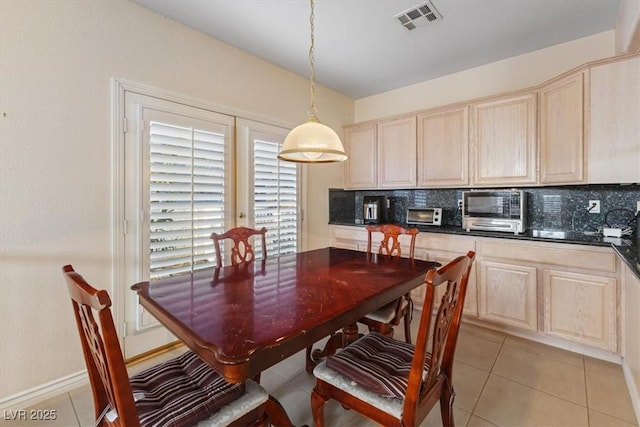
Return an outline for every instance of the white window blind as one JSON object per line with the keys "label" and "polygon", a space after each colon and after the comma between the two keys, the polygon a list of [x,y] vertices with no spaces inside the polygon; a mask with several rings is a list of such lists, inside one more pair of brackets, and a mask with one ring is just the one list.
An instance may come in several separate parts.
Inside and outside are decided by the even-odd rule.
{"label": "white window blind", "polygon": [[267,256],[275,256],[293,253],[297,252],[298,210],[298,169],[295,163],[279,161],[277,157],[281,143],[255,139],[253,140],[254,178],[254,226],[258,229],[262,227],[267,227]]}
{"label": "white window blind", "polygon": [[197,269],[215,266],[214,248],[210,238],[211,232],[224,232],[225,190],[225,135],[189,127],[183,127],[151,120],[150,125],[149,189],[150,219],[150,279],[152,280],[192,271]]}

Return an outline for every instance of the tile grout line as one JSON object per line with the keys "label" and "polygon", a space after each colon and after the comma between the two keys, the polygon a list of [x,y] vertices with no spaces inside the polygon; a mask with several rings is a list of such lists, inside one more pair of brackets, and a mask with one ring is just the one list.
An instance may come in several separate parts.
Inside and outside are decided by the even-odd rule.
{"label": "tile grout line", "polygon": [[77,424],[78,427],[82,427],[81,424],[78,413],[78,410],[77,410],[75,405],[74,404],[73,399],[70,392],[68,392],[64,394],[66,394],[68,398],[75,416]]}
{"label": "tile grout line", "polygon": [[[477,399],[473,406],[469,420],[466,426],[468,426],[473,416],[478,416],[478,418],[485,419],[475,414],[476,409],[478,404],[480,400],[491,375],[496,363],[498,358],[502,352],[506,339],[506,334],[501,341],[500,345],[500,349],[497,354],[493,362],[486,379],[483,384]],[[491,421],[485,420],[493,424]]]}

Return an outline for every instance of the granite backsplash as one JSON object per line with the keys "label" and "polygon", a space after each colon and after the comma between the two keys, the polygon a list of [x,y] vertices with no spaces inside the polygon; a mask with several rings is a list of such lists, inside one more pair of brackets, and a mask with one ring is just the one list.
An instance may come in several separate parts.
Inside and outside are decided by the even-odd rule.
{"label": "granite backsplash", "polygon": [[[635,228],[634,216],[636,209],[636,204],[640,199],[640,184],[628,185],[598,185],[522,188],[528,195],[527,230],[593,231],[599,231],[603,226],[630,225]],[[364,196],[386,196],[389,202],[386,222],[405,223],[407,207],[441,207],[443,211],[442,226],[461,226],[461,213],[457,208],[457,201],[462,198],[462,189],[420,189],[398,190],[353,190],[329,189],[330,223],[348,224],[350,223],[361,224],[363,219],[362,205]],[[600,200],[601,213],[591,213],[586,210],[590,200]]]}

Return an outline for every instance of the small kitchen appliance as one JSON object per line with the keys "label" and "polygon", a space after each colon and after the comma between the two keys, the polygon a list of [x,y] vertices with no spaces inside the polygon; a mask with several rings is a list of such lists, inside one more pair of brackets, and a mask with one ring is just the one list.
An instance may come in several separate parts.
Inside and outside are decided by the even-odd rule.
{"label": "small kitchen appliance", "polygon": [[423,225],[440,226],[442,219],[442,208],[427,208],[409,207],[407,210],[407,224],[418,225]]}
{"label": "small kitchen appliance", "polygon": [[365,196],[363,199],[363,218],[365,224],[377,224],[386,221],[386,196]]}
{"label": "small kitchen appliance", "polygon": [[514,190],[489,190],[463,191],[463,207],[462,228],[468,231],[473,230],[496,231],[511,232],[516,234],[525,232],[527,213],[527,199],[525,191],[512,189]]}

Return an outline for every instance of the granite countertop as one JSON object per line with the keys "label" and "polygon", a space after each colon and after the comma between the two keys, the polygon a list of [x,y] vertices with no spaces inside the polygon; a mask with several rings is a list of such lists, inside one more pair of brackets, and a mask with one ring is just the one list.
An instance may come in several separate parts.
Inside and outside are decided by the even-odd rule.
{"label": "granite countertop", "polygon": [[[501,232],[493,232],[472,230],[468,232],[459,226],[416,226],[420,231],[424,232],[498,238],[535,241],[597,246],[612,247],[621,260],[626,263],[640,280],[640,240],[633,237],[627,238],[610,238],[594,233],[588,233],[565,231],[527,230],[527,232],[521,234],[517,234]],[[364,224],[346,221],[342,222],[338,221],[333,221],[329,224],[338,225],[355,226],[364,227]],[[397,224],[405,227],[414,225],[401,224]]]}

